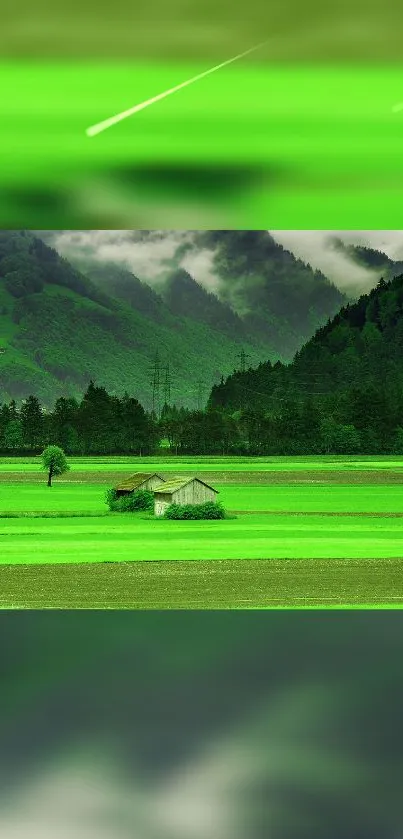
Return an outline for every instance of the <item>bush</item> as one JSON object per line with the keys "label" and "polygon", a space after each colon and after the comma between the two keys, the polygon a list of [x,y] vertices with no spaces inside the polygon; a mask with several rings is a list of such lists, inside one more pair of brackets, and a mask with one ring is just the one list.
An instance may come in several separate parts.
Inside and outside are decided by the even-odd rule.
{"label": "bush", "polygon": [[205,520],[222,519],[226,518],[224,509],[220,503],[210,502],[204,502],[206,503],[193,505],[192,504],[184,505],[173,504],[168,507],[164,514],[164,518],[179,520],[191,520],[201,519]]}
{"label": "bush", "polygon": [[132,512],[142,510],[148,510],[153,509],[154,503],[154,497],[152,492],[145,490],[139,490],[127,495],[123,495],[118,497],[115,489],[109,489],[106,493],[106,502],[112,512]]}
{"label": "bush", "polygon": [[106,491],[105,496],[105,501],[110,510],[112,510],[117,498],[116,490],[112,488],[111,488]]}

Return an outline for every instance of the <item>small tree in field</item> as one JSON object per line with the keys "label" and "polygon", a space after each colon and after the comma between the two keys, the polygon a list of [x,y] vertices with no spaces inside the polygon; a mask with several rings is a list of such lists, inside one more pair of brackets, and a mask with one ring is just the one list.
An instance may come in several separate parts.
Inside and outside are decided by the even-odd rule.
{"label": "small tree in field", "polygon": [[47,484],[50,488],[52,485],[52,477],[61,475],[65,473],[70,469],[63,449],[57,446],[52,445],[47,447],[46,447],[42,454],[43,469],[48,472],[48,479]]}

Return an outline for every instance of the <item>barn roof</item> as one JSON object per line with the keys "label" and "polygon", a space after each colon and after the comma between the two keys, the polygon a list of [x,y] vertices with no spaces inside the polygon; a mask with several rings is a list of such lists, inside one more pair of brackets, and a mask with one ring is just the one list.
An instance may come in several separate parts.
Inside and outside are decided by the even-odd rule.
{"label": "barn roof", "polygon": [[218,492],[216,489],[199,478],[193,477],[188,477],[186,478],[175,478],[167,481],[154,489],[154,493],[163,493],[172,494],[193,481],[197,481],[212,490],[218,494]]}
{"label": "barn roof", "polygon": [[136,473],[125,480],[115,487],[116,490],[135,490],[145,482],[153,477],[157,477],[163,483],[164,480],[160,474],[154,473]]}

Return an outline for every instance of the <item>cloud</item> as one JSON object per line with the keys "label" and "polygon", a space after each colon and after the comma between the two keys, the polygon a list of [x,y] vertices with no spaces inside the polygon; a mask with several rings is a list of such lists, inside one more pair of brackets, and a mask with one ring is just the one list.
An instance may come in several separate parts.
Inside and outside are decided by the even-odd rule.
{"label": "cloud", "polygon": [[392,259],[403,259],[403,231],[395,230],[362,231],[326,230],[313,231],[309,230],[271,230],[271,234],[276,240],[299,257],[321,271],[343,291],[355,287],[372,288],[379,278],[379,272],[371,271],[357,265],[344,254],[332,249],[329,243],[329,238],[334,236],[349,244],[364,245],[384,252]]}
{"label": "cloud", "polygon": [[162,279],[171,270],[181,266],[210,290],[217,288],[218,280],[213,271],[213,251],[194,247],[187,249],[186,244],[192,243],[192,231],[102,230],[66,231],[46,231],[45,239],[63,255],[82,267],[88,262],[113,263],[125,267],[141,279],[151,284]]}
{"label": "cloud", "polygon": [[108,230],[66,231],[55,231],[53,238],[53,245],[58,251],[71,260],[89,260],[103,262],[111,262],[124,266],[142,279],[151,282],[158,278],[169,260],[173,259],[179,246],[184,243],[189,235],[187,231],[158,231]]}
{"label": "cloud", "polygon": [[[86,261],[112,262],[128,269],[142,280],[152,284],[161,282],[171,270],[180,267],[185,269],[200,283],[210,291],[222,292],[222,282],[215,272],[214,263],[215,250],[198,246],[193,230],[92,230],[66,231],[46,231],[46,237],[60,253],[83,267]],[[270,230],[274,239],[315,269],[319,269],[339,288],[346,291],[373,287],[379,279],[380,273],[355,264],[347,255],[331,247],[329,237],[338,237],[346,243],[366,245],[384,252],[392,259],[403,259],[403,230],[381,231],[307,230]]]}

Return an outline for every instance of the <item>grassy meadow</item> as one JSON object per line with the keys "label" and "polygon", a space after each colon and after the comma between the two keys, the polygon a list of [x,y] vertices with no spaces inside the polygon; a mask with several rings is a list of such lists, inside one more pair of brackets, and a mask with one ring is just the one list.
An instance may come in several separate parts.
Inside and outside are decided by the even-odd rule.
{"label": "grassy meadow", "polygon": [[[38,458],[0,458],[0,603],[3,608],[69,608],[242,608],[332,606],[339,607],[396,606],[403,602],[403,460],[392,458],[180,458],[99,458],[70,458],[71,471],[49,489]],[[200,474],[220,491],[219,498],[230,515],[225,521],[202,522],[157,520],[150,513],[124,514],[109,512],[104,500],[105,490],[132,472],[147,470],[170,474]]]}

